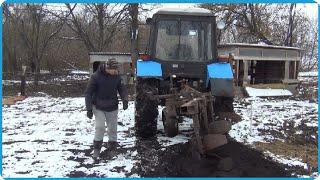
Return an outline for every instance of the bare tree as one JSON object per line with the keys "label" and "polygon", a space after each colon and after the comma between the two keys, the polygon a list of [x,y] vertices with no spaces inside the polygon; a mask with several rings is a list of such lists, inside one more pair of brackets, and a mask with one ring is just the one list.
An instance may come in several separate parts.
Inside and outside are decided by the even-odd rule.
{"label": "bare tree", "polygon": [[[122,6],[117,4],[113,5],[100,3],[98,4],[93,4],[77,5],[65,4],[71,15],[68,19],[68,25],[78,37],[82,40],[86,47],[89,52],[105,51],[110,48],[113,38],[117,32],[119,32],[120,28],[127,20],[127,5]],[[80,10],[76,12],[76,7],[80,7],[77,9]]]}
{"label": "bare tree", "polygon": [[288,29],[286,38],[284,42],[284,45],[287,46],[293,46],[293,36],[294,26],[295,12],[294,10],[296,6],[296,4],[292,4],[290,5],[289,16],[288,21],[289,21],[288,25]]}
{"label": "bare tree", "polygon": [[39,76],[40,72],[40,64],[45,54],[45,52],[48,46],[53,39],[59,32],[64,25],[64,21],[60,21],[54,20],[52,16],[48,16],[47,10],[45,4],[28,4],[23,5],[19,6],[13,6],[13,8],[9,8],[8,6],[4,5],[4,14],[6,19],[10,19],[14,25],[20,37],[25,48],[26,48],[29,65],[31,69],[35,74],[35,85],[38,85]]}
{"label": "bare tree", "polygon": [[[272,14],[267,10],[270,5],[264,4],[236,4],[238,5],[232,4],[202,4],[201,7],[209,9],[214,13],[218,15],[218,18],[225,21],[227,27],[234,36],[239,36],[236,41],[240,41],[241,42],[245,40],[252,42],[256,42],[261,41],[267,44],[274,44],[270,39],[270,35],[268,32],[267,24],[262,22]],[[237,33],[231,28],[235,26]]]}
{"label": "bare tree", "polygon": [[222,37],[222,42],[258,43],[263,42],[267,44],[298,47],[303,49],[301,67],[303,69],[314,69],[317,65],[317,44],[316,40],[318,36],[316,21],[311,21],[309,17],[298,9],[297,9],[295,4],[218,4],[202,4],[201,7],[209,9],[216,14],[219,19],[226,22],[226,28]]}

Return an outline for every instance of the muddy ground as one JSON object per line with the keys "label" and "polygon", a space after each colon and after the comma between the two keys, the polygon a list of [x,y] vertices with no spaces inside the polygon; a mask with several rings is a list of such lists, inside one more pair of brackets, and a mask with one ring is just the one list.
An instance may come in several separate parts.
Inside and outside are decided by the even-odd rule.
{"label": "muddy ground", "polygon": [[[237,142],[229,138],[230,143],[215,150],[214,155],[200,158],[195,157],[190,144],[176,144],[165,148],[161,147],[156,139],[144,139],[136,141],[136,147],[126,148],[118,147],[116,153],[121,153],[127,151],[132,151],[137,150],[138,154],[136,157],[137,162],[130,173],[125,175],[129,176],[133,174],[137,174],[142,177],[290,177],[294,174],[309,174],[303,167],[295,166],[288,166],[274,161],[270,158],[266,157],[262,152]],[[54,97],[76,97],[83,96],[87,81],[81,81],[73,82],[64,82],[41,85],[36,88],[34,85],[27,85],[27,95],[32,96],[37,96],[37,92],[44,92]],[[19,84],[8,86],[3,86],[3,96],[12,95],[16,95],[19,91]],[[230,156],[233,162],[232,166],[228,171],[219,167],[219,161]],[[68,177],[100,177],[96,174],[89,174],[79,171],[73,171],[68,174]],[[92,149],[69,149],[75,156],[80,153],[85,153],[86,156],[91,156]],[[72,157],[68,160],[80,162],[82,167],[93,166],[97,166],[100,164],[81,164],[84,159]],[[106,150],[102,154],[102,161],[107,161],[111,158]],[[121,166],[114,171],[122,171]],[[299,98],[309,98],[307,96]]]}
{"label": "muddy ground", "polygon": [[[142,162],[140,169],[149,169],[142,175],[146,177],[180,177],[282,177],[291,176],[290,172],[285,170],[286,167],[272,161],[266,159],[263,154],[253,149],[231,140],[230,143],[220,148],[215,151],[216,155],[221,157],[211,156],[203,157],[199,159],[192,156],[192,151],[189,144],[171,146],[159,154],[158,161],[163,163],[159,163],[156,167],[152,167],[154,162],[146,160]],[[226,158],[231,157],[233,161],[232,169],[228,170],[222,169],[218,167],[221,158]],[[152,141],[142,142],[153,144]],[[145,152],[146,150],[143,148],[139,151]],[[147,150],[149,152],[153,150]]]}
{"label": "muddy ground", "polygon": [[[146,139],[137,141],[135,149],[138,151],[137,159],[139,163],[136,163],[131,172],[127,176],[134,174],[138,174],[142,177],[291,177],[293,172],[306,173],[304,169],[300,167],[290,167],[273,161],[264,156],[262,153],[256,150],[230,139],[230,143],[215,150],[215,156],[207,156],[200,159],[193,156],[190,144],[179,144],[167,147],[165,150],[159,145],[156,139]],[[231,169],[226,170],[219,167],[219,160],[230,157],[233,161]],[[72,171],[67,177],[101,177],[96,174],[89,174],[79,171]],[[103,151],[102,154],[102,161],[108,161],[110,158],[107,151]],[[75,154],[85,152],[89,157],[92,150],[91,148],[85,151],[79,150],[73,150]],[[86,168],[91,168],[88,166],[94,166],[94,164],[83,164],[82,166]],[[128,150],[118,147],[117,152],[118,153]],[[80,162],[83,160],[81,159],[69,159]],[[120,167],[114,171],[121,171],[121,167]]]}

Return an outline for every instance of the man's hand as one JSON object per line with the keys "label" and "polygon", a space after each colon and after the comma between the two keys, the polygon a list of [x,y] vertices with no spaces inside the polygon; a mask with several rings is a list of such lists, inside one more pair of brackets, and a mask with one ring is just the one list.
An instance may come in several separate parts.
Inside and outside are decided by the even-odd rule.
{"label": "man's hand", "polygon": [[88,110],[87,112],[87,116],[90,120],[91,118],[92,120],[93,114],[92,110]]}
{"label": "man's hand", "polygon": [[128,108],[128,102],[129,101],[125,100],[123,102],[123,110],[129,109]]}

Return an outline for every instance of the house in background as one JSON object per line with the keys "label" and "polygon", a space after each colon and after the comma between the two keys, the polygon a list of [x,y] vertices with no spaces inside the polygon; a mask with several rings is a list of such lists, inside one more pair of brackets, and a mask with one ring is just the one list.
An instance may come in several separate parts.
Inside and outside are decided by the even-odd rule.
{"label": "house in background", "polygon": [[239,87],[247,86],[260,87],[266,87],[267,84],[271,87],[278,87],[285,88],[289,90],[294,92],[298,84],[297,78],[299,65],[301,58],[301,49],[293,47],[276,46],[255,44],[233,43],[227,44],[220,44],[218,48],[218,55],[228,55],[231,53],[234,57],[234,61],[232,62],[234,74],[235,85]]}

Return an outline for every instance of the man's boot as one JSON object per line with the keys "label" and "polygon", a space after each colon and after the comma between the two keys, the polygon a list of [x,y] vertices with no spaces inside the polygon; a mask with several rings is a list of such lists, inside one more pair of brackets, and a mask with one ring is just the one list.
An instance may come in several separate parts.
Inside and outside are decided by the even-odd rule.
{"label": "man's boot", "polygon": [[103,141],[102,140],[100,141],[95,141],[95,139],[93,143],[94,147],[93,158],[96,159],[98,159],[100,155],[100,151],[102,146]]}
{"label": "man's boot", "polygon": [[116,156],[116,151],[118,144],[116,141],[112,141],[108,142],[108,151],[109,155],[111,158],[115,156]]}

